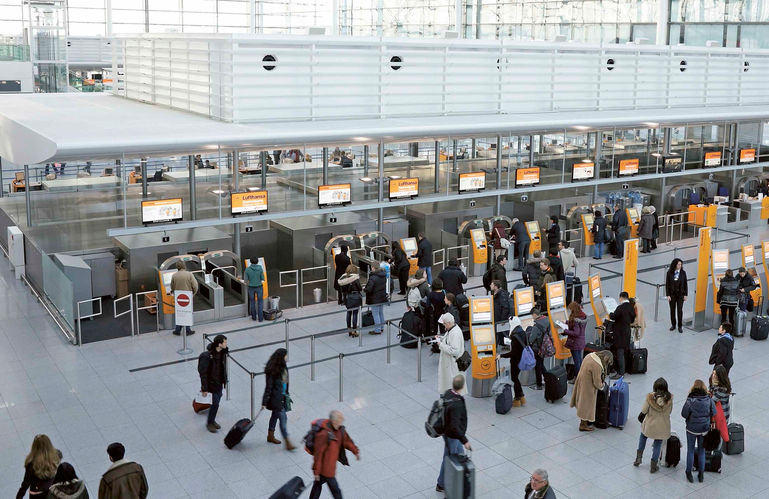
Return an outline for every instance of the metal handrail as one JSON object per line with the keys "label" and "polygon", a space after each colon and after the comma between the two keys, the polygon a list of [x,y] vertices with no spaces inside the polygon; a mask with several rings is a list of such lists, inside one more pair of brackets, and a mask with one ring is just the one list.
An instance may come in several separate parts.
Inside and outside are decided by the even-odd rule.
{"label": "metal handrail", "polygon": [[[303,307],[304,286],[308,284],[320,283],[323,282],[328,283],[330,275],[330,269],[328,265],[323,265],[325,266],[320,266],[300,269],[301,285],[302,292],[300,294],[300,307]],[[310,281],[304,282],[304,273],[310,271],[318,270],[319,269],[325,269],[325,277],[322,279],[318,279]],[[327,290],[326,294],[327,296],[327,304],[329,299]]]}
{"label": "metal handrail", "polygon": [[[158,292],[153,290],[154,291],[148,291],[136,293],[134,294],[136,304],[135,308],[136,312],[136,328],[139,334],[141,334],[139,319],[139,312],[143,310],[150,310],[155,309],[156,325],[156,332],[159,333],[160,332],[159,325],[159,308],[160,302],[157,297]],[[139,307],[139,296],[152,295],[150,294],[155,294],[155,303],[148,306]]]}
{"label": "metal handrail", "polygon": [[[134,308],[134,304],[133,300],[132,295],[129,294],[113,301],[113,314],[115,319],[124,316],[122,315],[130,314],[131,324],[131,335],[133,339],[136,334],[133,314]],[[119,314],[117,312],[117,303],[121,301],[128,299],[129,306],[128,310],[123,312]]]}
{"label": "metal handrail", "polygon": [[[100,297],[90,299],[77,302],[77,313],[78,317],[77,326],[77,346],[82,346],[82,328],[81,323],[82,319],[86,319],[102,315],[103,310],[102,305],[102,298]],[[94,302],[98,300],[99,306],[99,312],[95,313],[85,316],[81,316],[81,304]]]}
{"label": "metal handrail", "polygon": [[[294,287],[296,288],[296,303],[298,307],[300,299],[300,294],[299,290],[300,286],[300,280],[299,269],[287,271],[279,271],[279,288],[283,288]],[[281,281],[283,276],[288,274],[294,274],[296,282],[293,284],[285,284]]]}
{"label": "metal handrail", "polygon": [[[457,256],[456,258],[458,262],[465,261],[469,261],[470,249],[469,245],[460,245],[458,246],[450,247],[446,249],[447,256],[450,261],[451,257],[451,250],[457,250]],[[461,256],[463,249],[467,252],[466,256]]]}
{"label": "metal handrail", "polygon": [[234,266],[225,266],[219,267],[217,266],[216,268],[212,269],[211,274],[212,278],[214,277],[214,273],[218,270],[224,272],[225,269],[233,269],[234,272],[232,274],[235,278],[239,280],[239,279],[237,275],[237,268]]}
{"label": "metal handrail", "polygon": [[[442,248],[437,250],[433,250],[433,266],[437,265],[441,265],[441,270],[445,269],[446,263],[446,248]],[[440,262],[436,261],[436,254],[437,254],[439,253],[441,254],[441,258]]]}

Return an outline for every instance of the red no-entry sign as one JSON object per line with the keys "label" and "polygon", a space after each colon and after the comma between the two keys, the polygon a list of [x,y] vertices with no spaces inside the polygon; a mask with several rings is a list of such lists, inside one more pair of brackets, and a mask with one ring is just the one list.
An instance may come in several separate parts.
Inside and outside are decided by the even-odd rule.
{"label": "red no-entry sign", "polygon": [[188,295],[184,294],[179,294],[178,299],[177,297],[177,302],[180,307],[186,307],[190,304],[190,299]]}

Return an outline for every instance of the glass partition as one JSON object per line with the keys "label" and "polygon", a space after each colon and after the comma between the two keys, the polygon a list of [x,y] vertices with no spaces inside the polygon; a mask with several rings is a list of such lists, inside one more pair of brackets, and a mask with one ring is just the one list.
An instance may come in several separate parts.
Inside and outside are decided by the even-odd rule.
{"label": "glass partition", "polygon": [[74,297],[73,284],[63,272],[45,252],[42,252],[42,260],[44,293],[49,300],[56,308],[59,313],[64,319],[70,328],[75,329],[77,313]]}

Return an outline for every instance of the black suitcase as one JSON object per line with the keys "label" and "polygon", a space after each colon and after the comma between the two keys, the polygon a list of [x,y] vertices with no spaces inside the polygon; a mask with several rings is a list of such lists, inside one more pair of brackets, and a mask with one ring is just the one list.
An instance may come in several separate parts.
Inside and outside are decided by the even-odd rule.
{"label": "black suitcase", "polygon": [[476,469],[474,464],[468,455],[460,454],[452,454],[444,458],[445,480],[444,478],[445,494],[447,499],[468,499],[476,497],[475,488],[475,479]]}
{"label": "black suitcase", "polygon": [[754,340],[766,340],[769,336],[769,317],[765,316],[754,316],[751,321],[750,338]]}
{"label": "black suitcase", "polygon": [[645,348],[639,348],[637,349],[631,348],[627,350],[626,359],[626,372],[629,374],[641,374],[646,373],[647,369],[648,350]]}
{"label": "black suitcase", "polygon": [[512,390],[510,385],[505,385],[504,389],[497,397],[495,401],[495,408],[497,414],[505,414],[510,411],[512,407],[513,397]]}
{"label": "black suitcase", "polygon": [[[722,459],[722,452],[718,450],[714,450],[710,452],[705,452],[705,462],[704,471],[709,472],[721,473]],[[694,470],[699,470],[699,465],[698,452],[695,452],[694,457]]]}
{"label": "black suitcase", "polygon": [[297,476],[290,480],[268,498],[271,499],[295,499],[299,497],[305,489],[305,485],[301,477]]}
{"label": "black suitcase", "polygon": [[227,434],[224,440],[225,445],[230,449],[234,448],[238,444],[239,444],[248,432],[253,426],[254,422],[249,419],[245,418],[238,421]]}
{"label": "black suitcase", "polygon": [[605,383],[603,389],[597,391],[596,406],[596,412],[594,426],[600,429],[608,429],[609,388],[608,383]]}
{"label": "black suitcase", "polygon": [[554,402],[562,398],[566,395],[568,386],[567,383],[567,376],[565,368],[562,366],[557,366],[550,370],[545,369],[544,376],[544,382],[545,386],[544,393],[545,399],[549,402]]}
{"label": "black suitcase", "polygon": [[724,442],[722,446],[722,451],[728,455],[734,455],[744,453],[744,429],[743,425],[737,423],[731,422],[734,415],[734,407],[733,400],[735,394],[732,392],[730,400],[730,422],[728,425],[729,442]]}
{"label": "black suitcase", "polygon": [[577,302],[578,304],[582,305],[583,297],[583,286],[580,278],[575,276],[573,279],[573,286],[574,290],[573,297],[573,301]]}
{"label": "black suitcase", "polygon": [[680,461],[681,449],[682,445],[679,439],[675,433],[671,433],[670,437],[668,438],[667,443],[665,450],[665,463],[668,468],[672,467],[676,467]]}

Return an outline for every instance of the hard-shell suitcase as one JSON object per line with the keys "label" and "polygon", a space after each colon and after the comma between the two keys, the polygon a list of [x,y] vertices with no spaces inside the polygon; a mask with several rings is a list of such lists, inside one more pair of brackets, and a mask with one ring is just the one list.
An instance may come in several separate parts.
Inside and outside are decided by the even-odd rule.
{"label": "hard-shell suitcase", "polygon": [[[747,312],[737,309],[735,315],[735,320],[734,337],[742,337],[745,335],[747,326]],[[751,335],[752,337],[752,330]]]}
{"label": "hard-shell suitcase", "polygon": [[750,338],[754,340],[766,340],[769,336],[769,317],[763,316],[754,316],[751,321]]}
{"label": "hard-shell suitcase", "polygon": [[722,446],[722,451],[728,455],[734,455],[744,453],[744,427],[740,424],[732,422],[734,414],[734,405],[733,401],[735,393],[732,392],[730,402],[730,423],[728,424],[729,442],[724,442]]}
{"label": "hard-shell suitcase", "polygon": [[295,499],[299,497],[305,489],[305,485],[301,477],[297,476],[290,480],[274,493],[271,495],[269,499]]}
{"label": "hard-shell suitcase", "polygon": [[[709,452],[705,452],[705,460],[704,471],[709,472],[721,473],[722,459],[722,452],[718,450],[714,450]],[[694,470],[700,470],[699,465],[698,452],[695,452],[694,457]]]}
{"label": "hard-shell suitcase", "polygon": [[501,393],[497,397],[495,401],[495,408],[497,414],[506,414],[512,408],[513,396],[512,390],[510,386],[506,385]]}
{"label": "hard-shell suitcase", "polygon": [[680,461],[681,449],[682,445],[680,440],[673,431],[667,441],[667,444],[665,448],[665,463],[668,468],[672,467],[676,467]]}
{"label": "hard-shell suitcase", "polygon": [[639,342],[639,348],[633,348],[631,343],[631,348],[627,349],[626,358],[627,373],[632,374],[641,374],[646,373],[647,369],[648,351],[646,348],[640,348],[640,339]]}
{"label": "hard-shell suitcase", "polygon": [[475,499],[475,475],[476,469],[469,456],[461,454],[453,454],[446,457],[444,461],[444,483],[445,495],[447,499]]}
{"label": "hard-shell suitcase", "polygon": [[247,418],[244,418],[235,423],[235,424],[225,437],[224,442],[226,446],[230,449],[234,448],[238,444],[239,444],[248,432],[253,426],[253,421]]}
{"label": "hard-shell suitcase", "polygon": [[545,399],[549,402],[554,402],[560,399],[566,395],[568,389],[566,369],[562,366],[557,366],[550,370],[545,369],[544,376],[544,382],[545,386],[544,393]]}
{"label": "hard-shell suitcase", "polygon": [[609,386],[605,382],[603,389],[597,391],[596,405],[595,428],[604,429],[608,428]]}
{"label": "hard-shell suitcase", "polygon": [[628,415],[629,399],[629,385],[624,381],[624,377],[620,377],[610,388],[609,405],[609,424],[622,430],[627,422]]}

